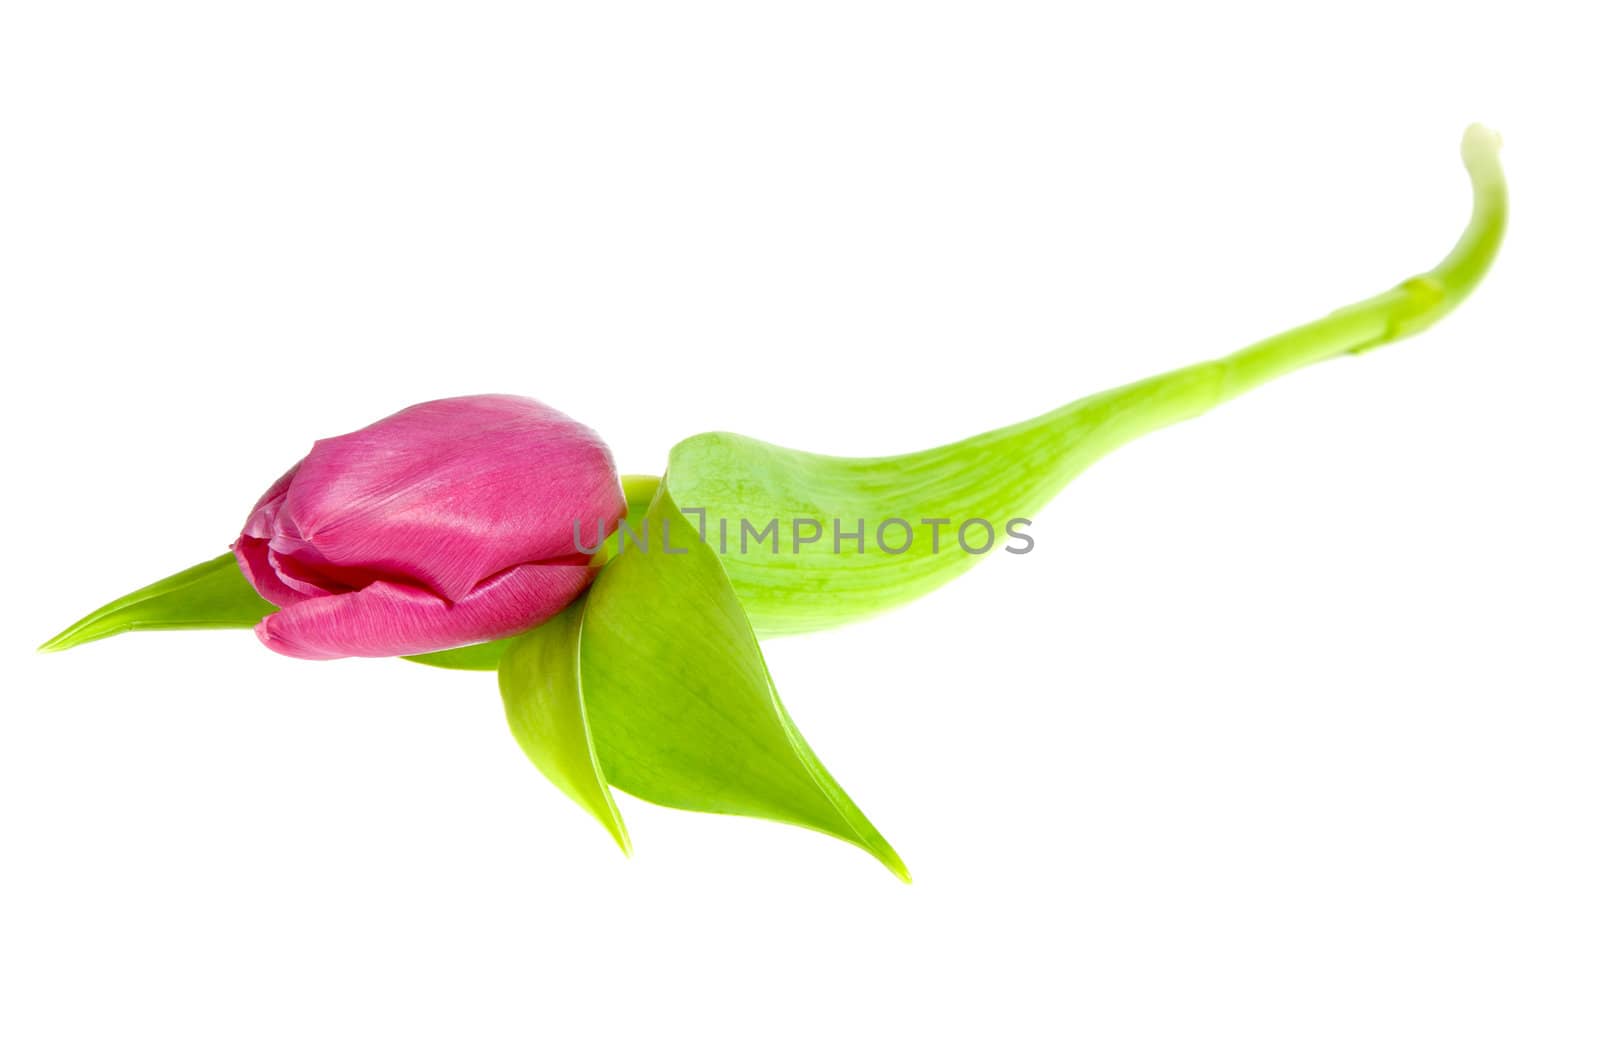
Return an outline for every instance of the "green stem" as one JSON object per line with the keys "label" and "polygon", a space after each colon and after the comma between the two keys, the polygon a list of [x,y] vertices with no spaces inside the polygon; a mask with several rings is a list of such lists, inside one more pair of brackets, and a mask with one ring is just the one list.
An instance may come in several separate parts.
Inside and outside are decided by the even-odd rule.
{"label": "green stem", "polygon": [[[1133,431],[1134,436],[1197,415],[1283,375],[1337,356],[1360,353],[1424,330],[1450,312],[1472,292],[1486,274],[1502,241],[1509,213],[1506,186],[1498,158],[1499,136],[1476,124],[1464,134],[1461,151],[1475,197],[1470,222],[1452,250],[1433,269],[1410,278],[1383,293],[1339,309],[1318,320],[1269,337],[1225,357],[1137,382],[1124,390],[1170,397],[1170,401],[1152,403]],[[1168,381],[1182,386],[1171,388],[1159,386]]]}
{"label": "green stem", "polygon": [[[947,518],[953,528],[972,518],[1006,529],[1013,518],[1032,516],[1082,470],[1133,439],[1202,413],[1284,374],[1344,354],[1361,352],[1423,330],[1464,300],[1486,273],[1502,240],[1507,218],[1506,188],[1498,163],[1498,137],[1476,125],[1466,132],[1461,151],[1475,193],[1471,220],[1455,247],[1437,266],[1382,293],[1228,355],[1089,396],[1023,422],[928,450],[879,458],[839,458],[790,450],[728,433],[709,433],[681,441],[672,452],[667,480],[674,500],[686,512],[699,511],[716,527],[720,518],[763,526],[770,517],[786,529],[796,521],[862,520],[869,529],[889,520]],[[949,548],[939,551],[926,530],[902,551],[867,542],[844,553],[823,549],[723,553],[720,560],[759,634],[781,634],[832,627],[916,598],[975,564],[979,555]]]}

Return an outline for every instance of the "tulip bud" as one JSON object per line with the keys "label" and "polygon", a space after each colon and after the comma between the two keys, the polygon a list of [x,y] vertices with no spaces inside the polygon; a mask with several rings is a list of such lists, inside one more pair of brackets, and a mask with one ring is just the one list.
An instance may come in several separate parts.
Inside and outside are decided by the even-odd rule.
{"label": "tulip bud", "polygon": [[322,440],[261,497],[233,548],[244,575],[261,596],[281,608],[255,627],[261,642],[279,653],[306,659],[420,654],[498,638],[529,629],[555,615],[587,587],[595,571],[574,545],[575,520],[586,529],[615,527],[626,506],[609,449],[590,429],[529,398],[486,394],[417,404],[350,434]]}

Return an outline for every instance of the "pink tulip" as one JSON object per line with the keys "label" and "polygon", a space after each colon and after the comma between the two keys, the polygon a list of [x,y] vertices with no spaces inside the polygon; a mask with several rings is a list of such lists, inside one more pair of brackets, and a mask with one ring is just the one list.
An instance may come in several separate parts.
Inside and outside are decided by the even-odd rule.
{"label": "pink tulip", "polygon": [[306,659],[419,654],[503,637],[532,628],[558,612],[585,589],[595,572],[575,546],[574,521],[581,521],[585,543],[593,543],[597,521],[612,530],[626,508],[610,453],[594,432],[536,401],[513,396],[488,395],[439,400],[413,406],[350,434],[322,440],[261,497],[233,548],[246,577],[260,595],[281,608],[255,628],[263,644],[279,653]]}

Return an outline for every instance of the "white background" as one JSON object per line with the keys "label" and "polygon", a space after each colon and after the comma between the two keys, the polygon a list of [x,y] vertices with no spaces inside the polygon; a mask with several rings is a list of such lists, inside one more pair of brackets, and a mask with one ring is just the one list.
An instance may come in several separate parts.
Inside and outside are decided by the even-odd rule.
{"label": "white background", "polygon": [[[21,3],[0,20],[0,342],[6,373],[0,736],[0,1056],[8,1060],[1044,1058],[1099,1060],[1594,1060],[1600,1053],[1600,706],[1596,678],[1596,166],[1592,38],[1573,4],[999,5]],[[1453,242],[1469,205],[1455,145],[1470,120],[1502,129],[1515,210],[1502,260],[1473,301],[1421,339],[1315,369],[1123,451],[1078,480],[1037,521],[1034,554],[996,557],[944,591],[870,624],[768,646],[775,681],[811,743],[913,868],[908,888],[851,847],[792,828],[663,810],[620,797],[638,851],[631,861],[527,764],[507,733],[492,679],[375,660],[310,664],[271,656],[246,632],[128,636],[48,658],[31,648],[91,606],[225,549],[260,490],[311,443],[426,398],[488,390],[533,394],[599,429],[627,472],[657,472],[677,438],[720,427],[836,454],[897,452],[992,428],[1098,389],[1230,350],[1428,268]]]}

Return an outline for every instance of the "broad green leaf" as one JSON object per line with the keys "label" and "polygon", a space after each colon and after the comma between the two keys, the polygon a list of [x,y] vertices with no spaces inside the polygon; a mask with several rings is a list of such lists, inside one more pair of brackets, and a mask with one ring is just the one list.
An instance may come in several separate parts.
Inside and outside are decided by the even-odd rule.
{"label": "broad green leaf", "polygon": [[[884,458],[842,458],[797,451],[727,432],[698,435],[680,442],[670,454],[666,483],[681,509],[702,525],[757,633],[768,636],[831,627],[907,602],[954,578],[986,555],[1029,545],[1006,534],[1012,520],[1030,518],[1065,485],[1095,461],[1137,437],[1204,412],[1271,379],[1341,354],[1361,352],[1424,329],[1457,305],[1482,280],[1500,244],[1508,216],[1505,186],[1498,162],[1498,137],[1474,126],[1463,140],[1462,153],[1475,192],[1472,219],[1454,249],[1437,267],[1377,296],[1223,357],[1069,403],[1034,419],[930,450]],[[960,527],[971,520],[967,542],[972,553],[958,539]]]}
{"label": "broad green leaf", "polygon": [[816,758],[778,699],[751,627],[715,555],[700,542],[664,488],[647,511],[652,540],[648,550],[624,549],[603,571],[588,595],[580,647],[582,686],[591,728],[607,780],[628,792],[655,803],[692,810],[763,817],[806,827],[838,837],[868,851],[899,877],[909,878],[903,862]]}
{"label": "broad green leaf", "polygon": [[[900,878],[910,880],[902,861],[817,759],[778,700],[751,628],[716,559],[662,490],[649,510],[650,548],[626,548],[608,564],[586,596],[562,617],[519,638],[502,661],[502,687],[518,738],[537,766],[605,823],[597,796],[608,784],[655,803],[687,810],[761,817],[806,827],[843,839],[871,853]],[[569,645],[576,638],[580,678],[576,691],[565,679]],[[591,779],[579,735],[594,745],[600,772]],[[538,732],[528,725],[530,707],[543,726]]]}
{"label": "broad green leaf", "polygon": [[250,628],[277,608],[258,596],[242,574],[233,553],[228,553],[146,586],[95,610],[42,645],[40,651],[51,652],[68,649],[88,642],[135,630],[226,628]]}
{"label": "broad green leaf", "polygon": [[580,599],[556,617],[510,642],[499,662],[499,684],[511,730],[524,752],[548,779],[602,823],[626,854],[630,849],[629,837],[602,773],[590,733],[578,678],[579,642],[586,599]]}
{"label": "broad green leaf", "polygon": [[[408,656],[403,659],[419,663],[448,669],[493,671],[499,667],[502,655],[517,637],[513,637],[425,654]],[[626,503],[625,522],[632,523],[631,518],[642,517],[661,482],[659,477],[646,475],[625,475],[620,478]],[[605,564],[618,551],[621,529],[613,532],[592,562],[598,567]]]}

